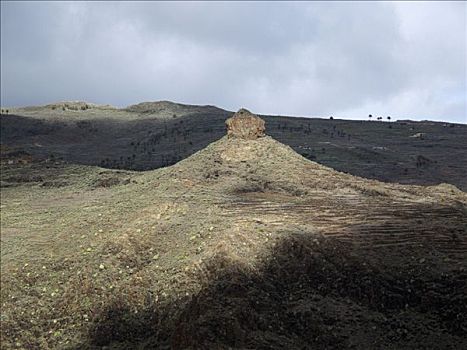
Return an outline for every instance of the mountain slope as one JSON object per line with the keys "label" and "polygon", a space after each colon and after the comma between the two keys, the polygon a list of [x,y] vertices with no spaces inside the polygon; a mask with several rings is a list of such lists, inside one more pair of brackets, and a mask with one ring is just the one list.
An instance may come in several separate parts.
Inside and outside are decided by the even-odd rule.
{"label": "mountain slope", "polygon": [[[342,173],[306,159],[270,137],[262,137],[252,140],[224,137],[171,167],[143,173],[121,172],[73,166],[68,175],[69,183],[59,188],[39,186],[33,183],[2,189],[2,343],[7,348],[170,348],[263,349],[347,348],[364,349],[463,348],[466,344],[466,312],[467,194],[450,185],[425,187],[387,184]],[[122,179],[109,186],[95,186],[101,179],[110,177]]]}
{"label": "mountain slope", "polygon": [[[44,107],[15,109],[0,118],[1,144],[15,151],[27,152],[35,159],[60,159],[72,163],[131,170],[149,170],[171,165],[191,155],[224,135],[224,121],[233,114],[212,106],[193,106],[162,101],[158,102],[147,102],[121,109],[68,102]],[[467,126],[459,124],[402,121],[392,122],[368,122],[347,120],[269,116],[263,116],[269,135],[281,142],[290,146],[298,153],[321,164],[355,175],[387,182],[395,182],[409,184],[431,185],[448,182],[466,191],[467,137]],[[8,158],[9,154],[2,151],[2,156]],[[65,103],[70,107],[63,110]],[[83,105],[91,107],[82,110]]]}

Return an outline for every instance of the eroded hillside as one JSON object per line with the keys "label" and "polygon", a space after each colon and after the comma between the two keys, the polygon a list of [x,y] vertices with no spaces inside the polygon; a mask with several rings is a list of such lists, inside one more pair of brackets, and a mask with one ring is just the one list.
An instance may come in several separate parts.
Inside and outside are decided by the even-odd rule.
{"label": "eroded hillside", "polygon": [[[1,130],[2,158],[11,159],[10,153],[25,152],[35,159],[60,159],[72,163],[130,170],[149,170],[171,165],[191,155],[224,135],[224,122],[233,113],[211,106],[191,106],[162,101],[142,103],[122,109],[79,102],[64,102],[45,106],[14,109],[0,118]],[[268,133],[277,140],[292,147],[296,152],[309,159],[343,172],[387,182],[426,185],[431,185],[447,182],[465,190],[467,186],[465,174],[467,170],[467,126],[459,124],[402,121],[392,122],[370,122],[346,120],[271,116],[262,116],[266,123]]]}
{"label": "eroded hillside", "polygon": [[[216,349],[274,349],[341,348],[367,349],[462,348],[466,347],[467,219],[467,195],[452,185],[416,186],[389,184],[345,174],[308,160],[269,136],[246,139],[236,136],[253,134],[238,132],[223,137],[202,150],[170,167],[142,173],[54,163],[42,180],[60,184],[47,186],[31,181],[2,189],[2,343],[6,348],[125,349],[131,348]],[[34,164],[28,163],[17,167],[33,168]],[[247,128],[249,123],[232,123]]]}

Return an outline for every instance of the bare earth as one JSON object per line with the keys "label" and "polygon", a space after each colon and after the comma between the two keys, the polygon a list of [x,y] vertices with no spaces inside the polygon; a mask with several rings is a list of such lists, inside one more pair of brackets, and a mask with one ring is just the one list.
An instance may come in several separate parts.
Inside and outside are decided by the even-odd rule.
{"label": "bare earth", "polygon": [[224,137],[173,166],[146,172],[137,172],[68,164],[58,161],[2,164],[1,241],[2,349],[311,349],[459,349],[467,347],[467,194],[452,185],[422,186],[390,184],[342,173],[307,159],[267,135],[253,140]]}

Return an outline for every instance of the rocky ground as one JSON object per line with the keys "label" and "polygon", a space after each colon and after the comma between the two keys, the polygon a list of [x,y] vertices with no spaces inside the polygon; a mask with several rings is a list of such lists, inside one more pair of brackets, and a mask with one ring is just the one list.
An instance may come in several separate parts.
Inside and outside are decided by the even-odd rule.
{"label": "rocky ground", "polygon": [[145,172],[114,170],[55,162],[18,162],[3,168],[2,175],[2,238],[2,347],[9,349],[284,349],[459,349],[467,347],[467,265],[467,194],[452,185],[415,186],[384,183],[339,172],[305,158],[269,136],[247,139],[233,135],[224,137],[171,167]]}

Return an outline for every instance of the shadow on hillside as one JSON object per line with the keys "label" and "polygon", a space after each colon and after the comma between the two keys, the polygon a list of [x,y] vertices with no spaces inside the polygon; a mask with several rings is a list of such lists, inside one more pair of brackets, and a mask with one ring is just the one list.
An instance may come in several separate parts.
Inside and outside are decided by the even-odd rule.
{"label": "shadow on hillside", "polygon": [[291,234],[274,248],[258,270],[252,271],[226,256],[216,256],[207,268],[209,277],[204,288],[193,297],[162,306],[148,301],[148,306],[136,314],[121,302],[109,306],[95,320],[86,340],[76,349],[127,349],[131,348],[152,349],[334,349],[350,348],[357,349],[405,349],[422,348],[439,349],[464,347],[466,339],[461,336],[466,330],[466,297],[459,293],[465,286],[465,281],[457,276],[411,275],[408,267],[396,271],[380,270],[365,263],[366,258],[346,245],[331,239],[316,240],[316,236],[304,234]]}
{"label": "shadow on hillside", "polygon": [[132,170],[150,170],[171,165],[187,157],[223,136],[225,132],[224,121],[229,114],[207,114],[189,114],[185,116],[171,119],[146,118],[121,120],[117,118],[73,119],[50,120],[14,115],[9,115],[1,119],[1,135],[2,145],[25,151],[37,160],[49,159],[62,160],[69,163],[100,166],[106,168]]}

